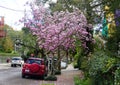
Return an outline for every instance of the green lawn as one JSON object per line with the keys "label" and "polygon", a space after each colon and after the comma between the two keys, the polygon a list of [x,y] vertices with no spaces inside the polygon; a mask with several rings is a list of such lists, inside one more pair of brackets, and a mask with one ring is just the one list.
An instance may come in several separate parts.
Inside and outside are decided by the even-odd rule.
{"label": "green lawn", "polygon": [[11,57],[16,56],[20,56],[20,54],[16,53],[15,54],[11,53],[0,53],[0,56],[10,56]]}
{"label": "green lawn", "polygon": [[17,57],[21,55],[17,53],[16,54],[10,53],[0,53],[0,63],[5,63],[8,57],[9,58],[11,59],[13,57]]}

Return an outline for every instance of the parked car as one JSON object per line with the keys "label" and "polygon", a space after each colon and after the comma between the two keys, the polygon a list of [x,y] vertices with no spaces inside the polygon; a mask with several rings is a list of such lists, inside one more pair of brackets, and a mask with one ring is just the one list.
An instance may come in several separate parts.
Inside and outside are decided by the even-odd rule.
{"label": "parked car", "polygon": [[24,64],[24,60],[20,57],[13,57],[11,60],[11,67],[13,67],[20,66],[20,67]]}
{"label": "parked car", "polygon": [[[66,69],[67,67],[67,62],[65,60],[61,60],[61,69]],[[55,64],[58,62],[57,59],[54,59],[54,61]],[[53,61],[52,59],[48,59],[52,61],[51,62]]]}
{"label": "parked car", "polygon": [[47,75],[47,66],[45,64],[44,59],[40,58],[30,58],[28,59],[27,59],[23,66],[22,71],[22,78],[25,78],[27,76],[41,76],[43,78],[45,78],[43,77]]}
{"label": "parked car", "polygon": [[67,67],[67,63],[63,61],[61,61],[61,69],[66,69]]}

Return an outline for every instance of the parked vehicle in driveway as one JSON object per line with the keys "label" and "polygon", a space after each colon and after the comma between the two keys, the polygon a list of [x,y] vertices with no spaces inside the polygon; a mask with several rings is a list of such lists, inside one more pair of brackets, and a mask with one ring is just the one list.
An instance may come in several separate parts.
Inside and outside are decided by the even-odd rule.
{"label": "parked vehicle in driveway", "polygon": [[22,78],[25,78],[27,76],[41,76],[43,79],[46,74],[47,76],[47,66],[45,64],[44,59],[40,58],[30,58],[28,59],[27,60],[24,64],[22,70]]}
{"label": "parked vehicle in driveway", "polygon": [[67,63],[63,61],[61,61],[61,69],[66,69],[67,67]]}
{"label": "parked vehicle in driveway", "polygon": [[20,66],[20,67],[24,64],[24,60],[20,57],[13,57],[11,60],[11,67],[13,67]]}

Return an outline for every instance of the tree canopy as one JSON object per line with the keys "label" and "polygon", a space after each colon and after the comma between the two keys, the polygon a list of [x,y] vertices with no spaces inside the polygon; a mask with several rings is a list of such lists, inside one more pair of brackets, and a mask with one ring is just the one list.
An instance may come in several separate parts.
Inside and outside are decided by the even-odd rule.
{"label": "tree canopy", "polygon": [[70,49],[68,48],[74,49],[74,47],[76,39],[80,39],[82,44],[82,47],[87,50],[89,50],[89,49],[86,44],[87,41],[89,41],[93,42],[92,36],[90,32],[87,30],[92,30],[92,26],[88,25],[87,21],[84,15],[78,8],[74,8],[73,11],[74,12],[65,11],[55,12],[51,13],[41,5],[39,6],[37,6],[33,4],[31,5],[32,11],[32,19],[31,17],[26,20],[28,22],[25,22],[26,26],[32,31],[33,35],[36,35],[39,47],[45,49],[47,51],[51,51],[51,52],[55,51],[58,47],[62,47],[64,49]]}

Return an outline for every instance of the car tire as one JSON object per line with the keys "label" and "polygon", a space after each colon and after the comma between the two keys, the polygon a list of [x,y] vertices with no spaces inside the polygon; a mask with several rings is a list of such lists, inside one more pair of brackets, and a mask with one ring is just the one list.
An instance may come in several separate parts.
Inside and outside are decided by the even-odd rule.
{"label": "car tire", "polygon": [[46,75],[42,75],[41,77],[43,81],[45,77],[45,76]]}
{"label": "car tire", "polygon": [[19,66],[21,67],[23,65],[20,64]]}
{"label": "car tire", "polygon": [[14,64],[14,68],[15,67],[18,65]]}

